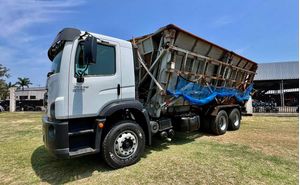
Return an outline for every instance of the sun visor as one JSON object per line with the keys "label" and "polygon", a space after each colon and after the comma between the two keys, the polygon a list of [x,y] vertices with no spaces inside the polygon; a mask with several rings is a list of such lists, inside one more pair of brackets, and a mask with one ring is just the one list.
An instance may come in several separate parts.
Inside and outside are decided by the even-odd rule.
{"label": "sun visor", "polygon": [[51,61],[53,60],[57,52],[57,51],[60,47],[58,46],[62,45],[60,44],[65,42],[63,41],[73,41],[76,37],[80,36],[81,32],[80,30],[73,28],[65,28],[59,32],[51,45],[51,46],[48,51],[48,56]]}

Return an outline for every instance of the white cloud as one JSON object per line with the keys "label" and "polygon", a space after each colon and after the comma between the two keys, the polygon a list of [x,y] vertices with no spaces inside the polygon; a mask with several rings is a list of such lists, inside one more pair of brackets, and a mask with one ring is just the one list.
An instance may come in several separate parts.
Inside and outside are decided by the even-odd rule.
{"label": "white cloud", "polygon": [[84,0],[12,0],[0,0],[0,28],[1,26],[0,35],[0,63],[9,68],[12,77],[8,80],[14,82],[18,76],[25,76],[32,77],[32,82],[36,84],[44,83],[46,75],[43,71],[47,71],[51,64],[48,60],[47,55],[47,48],[50,43],[45,43],[45,40],[52,40],[56,36],[49,33],[37,34],[33,35],[27,31],[44,23],[49,23],[53,24],[58,17],[63,20],[64,15],[74,13],[74,8],[77,7],[85,2]]}
{"label": "white cloud", "polygon": [[70,8],[81,5],[85,1],[79,0],[75,1],[69,0],[64,0],[66,1],[60,0],[11,0],[7,1],[3,0],[0,0],[0,24],[1,28],[0,37],[6,37],[12,34],[20,32],[25,28],[30,26],[36,23],[41,23],[48,22],[54,20],[56,14],[64,14],[73,12]]}

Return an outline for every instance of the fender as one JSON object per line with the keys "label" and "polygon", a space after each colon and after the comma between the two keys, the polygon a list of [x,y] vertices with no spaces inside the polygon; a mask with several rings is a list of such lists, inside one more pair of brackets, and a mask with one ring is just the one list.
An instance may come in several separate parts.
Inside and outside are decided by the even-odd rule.
{"label": "fender", "polygon": [[240,105],[236,104],[231,104],[233,105],[220,105],[213,107],[210,113],[211,116],[217,116],[218,113],[220,109],[236,108],[238,108],[239,110],[241,109]]}
{"label": "fender", "polygon": [[148,133],[144,133],[147,134],[148,141],[148,145],[151,145],[152,141],[152,136],[150,122],[149,116],[147,110],[146,110],[141,102],[137,100],[133,99],[128,99],[124,100],[120,100],[112,102],[108,104],[99,112],[99,116],[103,117],[107,117],[120,110],[127,109],[134,109],[138,111],[142,114],[147,126]]}
{"label": "fender", "polygon": [[129,99],[125,100],[119,100],[111,102],[103,107],[100,111],[99,115],[104,117],[112,115],[116,111],[128,108],[133,108],[138,110],[141,111],[143,110],[143,107],[142,103],[137,100],[132,99]]}

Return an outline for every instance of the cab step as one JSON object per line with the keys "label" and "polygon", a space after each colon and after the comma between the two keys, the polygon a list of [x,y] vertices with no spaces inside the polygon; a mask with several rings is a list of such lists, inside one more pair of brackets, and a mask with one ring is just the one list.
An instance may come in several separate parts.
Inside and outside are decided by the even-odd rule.
{"label": "cab step", "polygon": [[96,152],[96,150],[90,147],[82,147],[78,148],[75,148],[70,150],[69,155],[70,157],[81,156],[91,154]]}
{"label": "cab step", "polygon": [[69,136],[74,136],[78,135],[87,134],[94,133],[94,129],[87,129],[85,130],[73,131],[68,133]]}

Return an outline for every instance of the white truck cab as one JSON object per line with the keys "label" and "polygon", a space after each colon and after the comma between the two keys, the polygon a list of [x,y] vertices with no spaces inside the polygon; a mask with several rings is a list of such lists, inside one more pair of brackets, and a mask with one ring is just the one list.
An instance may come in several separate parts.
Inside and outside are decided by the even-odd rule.
{"label": "white truck cab", "polygon": [[[47,80],[47,114],[43,119],[43,138],[46,146],[54,156],[68,158],[100,152],[100,142],[103,142],[102,134],[106,127],[107,122],[106,117],[114,113],[118,117],[118,111],[131,108],[141,116],[144,123],[143,127],[147,127],[148,132],[148,116],[145,112],[141,103],[135,100],[135,81],[134,72],[133,49],[130,42],[98,34],[89,33],[70,28],[66,28],[59,32],[48,52],[48,56],[52,63],[52,68]],[[125,141],[131,150],[137,150],[137,148],[132,147],[133,143],[139,140],[141,148],[138,150],[143,150],[145,139],[145,134],[139,125],[137,133],[124,133],[119,145],[114,146],[120,148]],[[128,152],[123,149],[123,153],[119,151],[118,155],[127,157],[133,157],[130,163],[135,162],[140,154],[131,156]],[[112,161],[110,166],[117,167],[123,166],[121,157],[116,166]],[[132,126],[130,121],[127,125]]]}
{"label": "white truck cab", "polygon": [[[97,55],[95,63],[88,66],[84,73],[84,82],[78,82],[79,73],[87,67],[79,62],[83,59],[83,52],[84,42],[80,35],[84,35],[86,33],[78,31],[78,35],[72,40],[65,40],[62,48],[57,50],[53,56],[52,67],[52,74],[47,78],[48,94],[48,103],[50,104],[50,108],[48,111],[48,116],[51,117],[50,111],[52,111],[56,119],[64,119],[79,118],[97,116],[102,108],[112,102],[119,101],[123,99],[135,99],[135,88],[133,54],[132,46],[130,42],[102,35],[90,33],[92,35],[97,39]],[[67,31],[76,31],[78,30],[66,29],[59,34],[61,34]],[[53,110],[51,110],[51,106],[53,103]]]}

